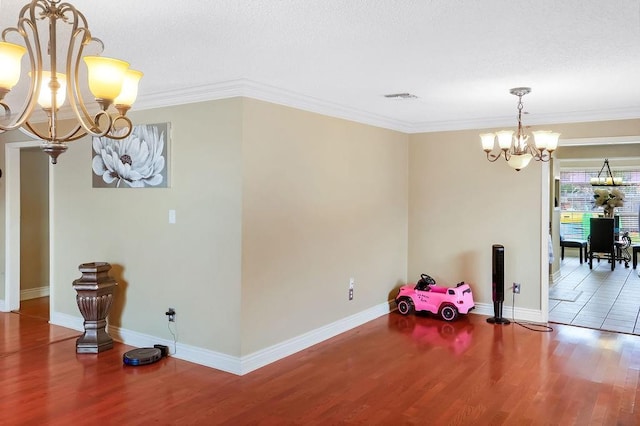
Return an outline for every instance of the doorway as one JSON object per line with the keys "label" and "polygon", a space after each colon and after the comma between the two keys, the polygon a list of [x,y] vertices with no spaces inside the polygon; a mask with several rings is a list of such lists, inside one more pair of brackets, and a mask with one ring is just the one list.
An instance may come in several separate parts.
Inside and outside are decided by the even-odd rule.
{"label": "doorway", "polygon": [[[640,278],[636,270],[618,261],[613,272],[608,260],[593,262],[593,270],[589,266],[588,261],[580,262],[577,248],[567,248],[565,258],[560,261],[558,279],[554,279],[554,294],[550,296],[550,321],[604,330],[634,334],[640,334]],[[602,140],[592,141],[587,148],[576,139],[573,149],[566,150],[565,155],[560,161],[565,194],[561,202],[562,208],[560,228],[573,239],[584,240],[588,238],[590,217],[602,211],[602,207],[593,206],[593,188],[590,184],[591,179],[603,166],[603,158],[613,159],[612,173],[618,177],[624,176],[624,181],[631,185],[616,188],[627,195],[624,205],[616,208],[616,213],[620,219],[619,232],[628,232],[633,244],[638,242],[638,184],[640,158],[636,156],[639,137],[616,140],[622,138],[609,138],[609,142],[618,142],[614,145],[604,144]]]}
{"label": "doorway", "polygon": [[45,166],[48,162],[46,157],[39,151],[40,141],[6,143],[5,148],[6,239],[5,248],[5,311],[20,311],[23,300],[25,313],[49,319],[50,267],[49,261],[50,257],[49,224],[50,168]]}

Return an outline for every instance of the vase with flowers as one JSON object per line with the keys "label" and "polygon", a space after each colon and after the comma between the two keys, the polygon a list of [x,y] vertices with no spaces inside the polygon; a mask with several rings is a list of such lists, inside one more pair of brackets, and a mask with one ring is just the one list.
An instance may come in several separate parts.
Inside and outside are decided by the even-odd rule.
{"label": "vase with flowers", "polygon": [[614,217],[614,209],[617,207],[622,207],[624,204],[624,193],[618,189],[599,188],[594,190],[595,206],[599,207],[603,207],[605,217]]}

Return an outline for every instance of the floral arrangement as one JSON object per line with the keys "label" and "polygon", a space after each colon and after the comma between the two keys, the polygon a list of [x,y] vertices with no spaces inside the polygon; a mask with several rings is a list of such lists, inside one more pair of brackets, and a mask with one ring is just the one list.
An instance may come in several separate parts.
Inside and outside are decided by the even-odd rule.
{"label": "floral arrangement", "polygon": [[615,207],[622,207],[624,204],[624,199],[625,195],[621,190],[617,189],[598,188],[594,190],[595,205],[604,207],[604,213],[605,217],[613,217]]}

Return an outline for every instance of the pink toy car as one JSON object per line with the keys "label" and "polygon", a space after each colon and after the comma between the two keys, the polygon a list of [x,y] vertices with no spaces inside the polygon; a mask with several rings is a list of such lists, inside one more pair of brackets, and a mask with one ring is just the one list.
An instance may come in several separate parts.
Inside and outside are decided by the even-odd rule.
{"label": "pink toy car", "polygon": [[475,307],[471,289],[468,284],[461,282],[454,288],[438,286],[432,278],[425,274],[421,274],[421,278],[415,286],[411,285],[406,285],[401,287],[395,299],[399,312],[405,316],[416,311],[428,311],[439,316],[446,321],[452,321],[458,318],[459,314],[466,314]]}

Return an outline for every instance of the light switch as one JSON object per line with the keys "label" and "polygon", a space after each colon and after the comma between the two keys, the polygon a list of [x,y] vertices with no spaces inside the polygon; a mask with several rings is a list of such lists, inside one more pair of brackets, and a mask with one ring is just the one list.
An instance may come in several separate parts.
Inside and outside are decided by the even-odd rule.
{"label": "light switch", "polygon": [[175,224],[176,222],[176,211],[172,209],[170,210],[169,211],[169,223],[171,224]]}

